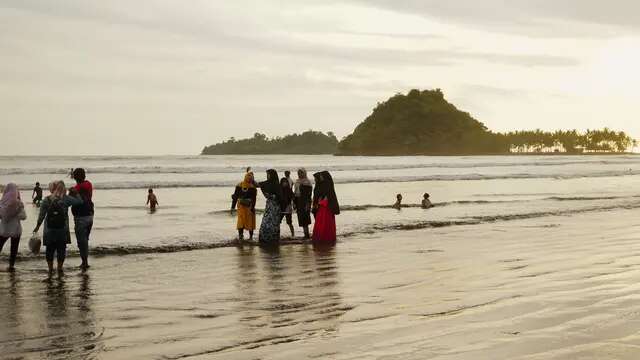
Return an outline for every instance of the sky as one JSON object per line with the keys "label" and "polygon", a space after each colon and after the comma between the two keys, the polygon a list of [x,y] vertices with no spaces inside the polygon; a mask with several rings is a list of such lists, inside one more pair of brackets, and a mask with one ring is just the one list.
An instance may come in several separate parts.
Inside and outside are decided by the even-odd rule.
{"label": "sky", "polygon": [[233,137],[250,137],[257,131],[274,137],[310,129],[334,132],[342,138],[369,115],[378,102],[411,89],[443,89],[446,99],[496,131],[523,129],[615,128],[640,139],[640,121],[636,121],[640,75],[640,1],[632,0],[361,0],[194,0],[184,1],[172,0],[0,0],[0,155],[198,154],[204,146]]}

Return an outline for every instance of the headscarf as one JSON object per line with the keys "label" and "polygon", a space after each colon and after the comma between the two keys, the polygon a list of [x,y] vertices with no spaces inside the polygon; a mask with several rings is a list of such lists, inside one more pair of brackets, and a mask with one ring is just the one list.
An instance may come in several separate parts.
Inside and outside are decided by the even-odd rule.
{"label": "headscarf", "polygon": [[278,203],[282,203],[282,189],[281,189],[277,171],[273,169],[269,169],[267,172],[267,180],[259,184],[262,191],[265,196],[275,195],[275,199]]}
{"label": "headscarf", "polygon": [[50,184],[50,187],[51,195],[56,198],[61,199],[65,196],[66,192],[66,188],[65,184],[61,179]]}
{"label": "headscarf", "polygon": [[311,182],[308,178],[306,169],[302,168],[298,168],[298,176],[300,176],[296,180],[294,184],[294,192],[296,197],[300,197],[302,195],[301,192],[301,187],[304,186],[312,186]]}
{"label": "headscarf", "polygon": [[314,205],[317,205],[318,201],[322,198],[327,198],[329,203],[329,208],[334,215],[340,215],[340,208],[335,191],[333,179],[328,171],[323,171],[314,174],[315,186],[313,200]]}
{"label": "headscarf", "polygon": [[249,171],[245,175],[243,180],[238,186],[244,191],[246,191],[251,188],[255,188],[254,173]]}
{"label": "headscarf", "polygon": [[24,205],[22,204],[19,191],[15,183],[10,183],[6,185],[3,191],[2,197],[0,200],[0,217],[5,218],[12,218],[16,216],[21,210]]}

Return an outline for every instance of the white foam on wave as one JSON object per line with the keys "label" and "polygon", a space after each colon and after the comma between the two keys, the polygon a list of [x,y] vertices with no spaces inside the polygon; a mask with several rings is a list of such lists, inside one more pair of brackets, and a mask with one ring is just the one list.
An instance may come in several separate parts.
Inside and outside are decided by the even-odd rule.
{"label": "white foam on wave", "polygon": [[[311,172],[323,170],[334,171],[364,171],[418,169],[472,169],[516,167],[531,167],[552,166],[556,167],[574,165],[640,165],[640,158],[636,159],[625,158],[623,159],[602,160],[594,159],[572,160],[550,160],[529,162],[525,161],[509,162],[475,162],[423,163],[413,161],[409,164],[368,164],[316,165],[308,166],[307,170]],[[157,165],[159,166],[105,166],[87,167],[88,172],[95,174],[222,174],[241,173],[247,168],[243,166],[216,165],[188,166]],[[0,168],[0,175],[12,175],[69,174],[69,168],[63,167],[11,167],[9,168]],[[147,160],[156,159],[153,157],[103,157],[98,159],[107,161],[126,160]],[[284,164],[275,166],[279,169],[297,169],[301,164]],[[271,167],[259,166],[253,166],[254,172],[263,172]],[[97,160],[92,158],[80,158],[75,160],[81,163],[85,160]],[[187,157],[185,160],[195,159]]]}
{"label": "white foam on wave", "polygon": [[[614,171],[594,172],[574,173],[568,174],[562,173],[552,174],[536,174],[528,173],[492,175],[494,174],[464,174],[442,175],[410,176],[381,176],[359,177],[334,178],[335,184],[383,183],[421,182],[428,181],[463,181],[486,180],[532,179],[553,179],[564,180],[582,178],[599,178],[614,177],[635,176],[640,175],[640,171]],[[110,190],[125,189],[162,188],[191,188],[214,187],[233,187],[238,181],[210,180],[203,180],[201,181],[136,181],[104,182],[94,181],[94,186],[97,189]],[[22,190],[29,190],[34,185],[30,184],[18,184]]]}

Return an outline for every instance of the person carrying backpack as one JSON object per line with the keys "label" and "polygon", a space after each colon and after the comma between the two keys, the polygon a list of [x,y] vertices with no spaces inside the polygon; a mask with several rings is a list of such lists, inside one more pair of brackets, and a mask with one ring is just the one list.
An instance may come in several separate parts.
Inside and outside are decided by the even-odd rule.
{"label": "person carrying backpack", "polygon": [[88,259],[89,245],[89,239],[93,225],[94,211],[94,205],[92,200],[93,190],[92,183],[86,180],[86,171],[82,168],[77,168],[72,171],[72,176],[76,183],[74,188],[82,200],[82,204],[72,206],[72,213],[74,217],[75,233],[78,247],[82,262],[80,268],[86,271],[89,267]]}
{"label": "person carrying backpack", "polygon": [[63,266],[66,256],[66,247],[70,242],[69,220],[68,215],[68,208],[72,206],[81,205],[83,201],[74,189],[69,189],[69,195],[66,195],[66,188],[63,181],[54,181],[49,187],[51,194],[44,199],[41,204],[38,220],[35,228],[33,232],[37,233],[44,222],[43,239],[43,243],[46,248],[46,258],[50,274],[53,273],[53,261],[54,255],[57,255],[57,269],[59,273],[63,273]]}

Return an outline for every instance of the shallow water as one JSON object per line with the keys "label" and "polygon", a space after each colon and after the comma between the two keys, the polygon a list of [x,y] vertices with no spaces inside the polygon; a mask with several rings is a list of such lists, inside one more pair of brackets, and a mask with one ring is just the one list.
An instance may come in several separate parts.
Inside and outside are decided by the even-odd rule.
{"label": "shallow water", "polygon": [[70,267],[64,276],[47,279],[38,261],[21,262],[17,274],[0,273],[0,353],[8,359],[111,359],[132,358],[155,359],[371,359],[636,359],[640,342],[638,330],[640,263],[640,209],[593,212],[463,226],[356,236],[339,242],[335,248],[319,249],[303,244],[282,246],[278,251],[267,251],[256,247],[228,248],[173,253],[101,257],[94,260],[92,270],[84,275]]}
{"label": "shallow water", "polygon": [[[75,244],[64,276],[48,277],[42,257],[29,255],[23,240],[17,274],[0,273],[0,359],[119,359],[123,358],[196,359],[294,359],[315,358],[358,359],[472,359],[487,358],[560,359],[637,358],[640,337],[636,330],[640,276],[640,216],[640,158],[633,156],[533,157],[421,157],[361,158],[321,156],[225,156],[221,157],[136,157],[0,158],[0,181],[21,183],[23,199],[30,198],[29,184],[62,178],[72,166],[85,166],[95,187],[96,217],[92,238],[93,268],[85,275],[76,270]],[[295,170],[300,165],[312,171],[329,169],[334,175],[343,212],[337,219],[339,242],[334,249],[316,249],[298,239],[288,240],[277,252],[247,246],[236,248],[235,216],[229,214],[230,196],[246,165],[254,168],[260,181],[267,167]],[[150,215],[145,207],[146,187],[158,185],[159,211]],[[27,205],[29,219],[23,223],[26,235],[34,225],[38,209]],[[427,191],[436,207],[425,211],[417,205]],[[389,207],[402,192],[406,205],[400,212]],[[7,245],[0,261],[6,261]],[[258,209],[265,205],[259,195]]]}
{"label": "shallow water", "polygon": [[[235,237],[235,216],[228,212],[233,185],[240,180],[246,166],[252,166],[259,181],[264,179],[263,170],[273,166],[282,174],[285,169],[294,171],[301,165],[311,172],[329,168],[337,183],[337,192],[344,212],[337,219],[339,236],[346,238],[373,232],[435,227],[454,227],[463,225],[556,215],[569,215],[592,211],[635,208],[640,206],[640,156],[513,156],[477,157],[344,157],[322,156],[195,156],[186,157],[0,157],[0,183],[17,182],[24,189],[22,198],[30,198],[29,190],[35,181],[43,183],[65,177],[71,167],[80,166],[87,168],[90,180],[95,184],[96,217],[91,242],[94,254],[146,253],[165,252],[230,245]],[[160,204],[158,212],[150,215],[144,206],[147,186],[160,186],[156,190]],[[436,207],[427,211],[417,207],[424,192],[429,192]],[[398,212],[390,208],[396,193],[403,193],[407,207]],[[34,226],[38,209],[28,206],[29,219],[24,223],[27,234]],[[258,208],[264,207],[264,199],[259,194]],[[26,255],[26,242],[22,241],[21,252]],[[283,225],[281,234],[288,236],[289,230]]]}

